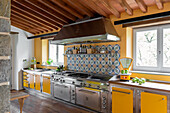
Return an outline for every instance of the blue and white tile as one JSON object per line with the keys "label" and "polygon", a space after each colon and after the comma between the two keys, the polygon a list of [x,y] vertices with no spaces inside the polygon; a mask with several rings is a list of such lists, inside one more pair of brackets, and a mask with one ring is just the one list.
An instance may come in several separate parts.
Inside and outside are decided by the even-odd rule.
{"label": "blue and white tile", "polygon": [[94,65],[94,61],[92,60],[90,60],[90,64],[93,65]]}
{"label": "blue and white tile", "polygon": [[115,50],[113,51],[119,51],[120,50],[120,46],[117,44],[116,44],[113,49]]}
{"label": "blue and white tile", "polygon": [[90,67],[90,71],[93,72],[94,71],[94,67]]}
{"label": "blue and white tile", "polygon": [[106,65],[106,61],[104,60],[102,60],[101,63],[104,67]]}
{"label": "blue and white tile", "polygon": [[108,44],[107,49],[109,52],[112,51],[112,47],[113,46],[109,45]]}
{"label": "blue and white tile", "polygon": [[120,69],[119,68],[116,68],[115,67],[114,72],[116,75],[120,73]]}
{"label": "blue and white tile", "polygon": [[100,70],[97,66],[95,69],[96,72],[99,72]]}
{"label": "blue and white tile", "polygon": [[104,68],[101,68],[101,72],[104,73],[106,72],[106,68],[102,67]]}
{"label": "blue and white tile", "polygon": [[88,72],[89,70],[89,68],[87,67],[85,67],[85,71]]}
{"label": "blue and white tile", "polygon": [[114,64],[117,68],[120,64],[118,60],[115,60],[114,63]]}

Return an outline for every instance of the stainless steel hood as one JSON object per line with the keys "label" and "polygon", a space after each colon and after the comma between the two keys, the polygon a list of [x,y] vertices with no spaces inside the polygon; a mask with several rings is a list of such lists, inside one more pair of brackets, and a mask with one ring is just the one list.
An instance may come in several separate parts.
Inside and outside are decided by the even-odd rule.
{"label": "stainless steel hood", "polygon": [[106,18],[100,17],[101,18],[97,18],[84,21],[78,22],[72,24],[64,25],[60,32],[59,32],[51,43],[58,44],[66,44],[75,43],[92,42],[101,42],[110,41],[108,42],[115,41],[119,41],[120,39],[113,25],[110,20]]}

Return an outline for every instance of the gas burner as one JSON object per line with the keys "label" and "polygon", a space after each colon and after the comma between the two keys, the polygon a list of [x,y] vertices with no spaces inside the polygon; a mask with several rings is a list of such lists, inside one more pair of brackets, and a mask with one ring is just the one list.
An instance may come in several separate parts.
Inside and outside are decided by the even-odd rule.
{"label": "gas burner", "polygon": [[110,78],[111,80],[112,76],[110,75],[103,75],[97,74],[93,74],[93,75],[87,78],[87,79],[91,80],[104,81],[109,81]]}
{"label": "gas burner", "polygon": [[70,77],[76,77],[79,78],[77,77],[82,78],[87,78],[91,75],[84,73],[74,73],[67,75]]}

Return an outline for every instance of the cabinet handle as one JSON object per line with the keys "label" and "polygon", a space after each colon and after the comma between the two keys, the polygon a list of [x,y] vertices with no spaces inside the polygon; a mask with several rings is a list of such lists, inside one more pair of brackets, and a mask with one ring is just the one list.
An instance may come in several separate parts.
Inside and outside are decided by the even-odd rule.
{"label": "cabinet handle", "polygon": [[130,92],[119,91],[117,90],[113,90],[111,91],[122,93],[126,94],[130,94]]}
{"label": "cabinet handle", "polygon": [[165,100],[163,97],[162,100]]}
{"label": "cabinet handle", "polygon": [[86,93],[95,94],[96,92],[88,90],[81,89],[78,91]]}
{"label": "cabinet handle", "polygon": [[63,85],[55,84],[55,86],[60,86],[61,87],[68,88],[68,86]]}
{"label": "cabinet handle", "polygon": [[45,79],[51,79],[49,78],[42,78]]}

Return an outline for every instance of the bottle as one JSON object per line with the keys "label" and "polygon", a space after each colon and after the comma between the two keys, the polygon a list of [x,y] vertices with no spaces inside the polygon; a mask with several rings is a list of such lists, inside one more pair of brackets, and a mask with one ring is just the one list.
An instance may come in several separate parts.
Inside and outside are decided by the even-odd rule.
{"label": "bottle", "polygon": [[80,45],[80,49],[79,53],[81,54],[82,52],[82,44]]}

